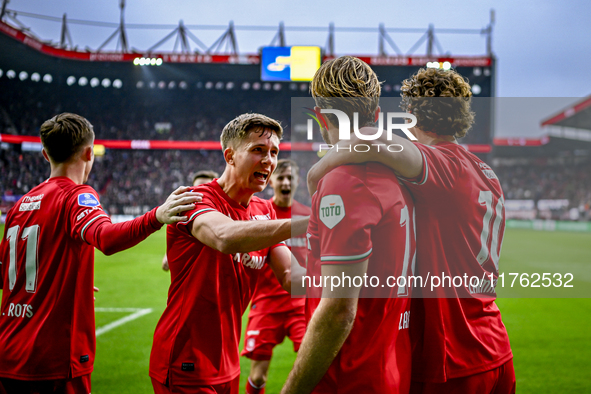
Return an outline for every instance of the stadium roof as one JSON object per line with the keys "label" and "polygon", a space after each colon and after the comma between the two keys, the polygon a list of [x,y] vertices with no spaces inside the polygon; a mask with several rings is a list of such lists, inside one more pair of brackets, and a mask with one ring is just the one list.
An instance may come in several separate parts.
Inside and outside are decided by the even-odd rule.
{"label": "stadium roof", "polygon": [[541,126],[554,126],[567,127],[579,129],[591,130],[591,95],[575,104],[564,109],[559,113],[545,120],[541,124]]}

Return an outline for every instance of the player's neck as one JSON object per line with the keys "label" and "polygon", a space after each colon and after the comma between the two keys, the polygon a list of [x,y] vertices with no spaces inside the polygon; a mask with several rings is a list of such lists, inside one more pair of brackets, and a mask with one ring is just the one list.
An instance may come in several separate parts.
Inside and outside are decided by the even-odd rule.
{"label": "player's neck", "polygon": [[233,200],[246,208],[250,202],[252,198],[253,194],[251,190],[246,190],[243,188],[225,172],[217,181],[217,182],[224,192]]}
{"label": "player's neck", "polygon": [[457,144],[457,141],[454,136],[446,135],[438,135],[434,133],[430,132],[426,132],[419,130],[415,128],[415,132],[413,133],[417,138],[419,142],[425,145],[435,145],[444,142],[449,142]]}
{"label": "player's neck", "polygon": [[50,178],[59,177],[66,177],[72,180],[76,184],[80,185],[85,183],[84,170],[84,166],[81,166],[77,163],[61,163],[56,165],[52,165],[51,168]]}

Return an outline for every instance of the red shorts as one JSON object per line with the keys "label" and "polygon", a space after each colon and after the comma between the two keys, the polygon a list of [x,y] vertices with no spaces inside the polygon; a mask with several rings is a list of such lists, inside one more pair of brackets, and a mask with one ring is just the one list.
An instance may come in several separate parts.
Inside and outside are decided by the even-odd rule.
{"label": "red shorts", "polygon": [[233,381],[215,385],[201,385],[203,386],[195,385],[176,385],[172,386],[168,384],[161,384],[158,380],[151,378],[152,383],[155,394],[239,394],[240,376],[237,376]]}
{"label": "red shorts", "polygon": [[411,387],[410,394],[437,394],[468,393],[491,394],[515,394],[516,390],[516,380],[513,363],[512,359],[495,369],[477,374],[459,378],[449,379],[444,383],[436,383],[412,382]]}
{"label": "red shorts", "polygon": [[0,394],[38,394],[42,393],[77,394],[91,394],[91,384],[90,373],[79,377],[73,378],[53,380],[36,380],[28,381],[5,378],[0,378]]}
{"label": "red shorts", "polygon": [[295,309],[297,310],[281,313],[258,314],[249,318],[246,330],[244,350],[243,348],[241,355],[253,360],[262,361],[270,360],[275,346],[283,342],[286,336],[292,340],[294,345],[294,351],[298,351],[306,329],[304,308]]}

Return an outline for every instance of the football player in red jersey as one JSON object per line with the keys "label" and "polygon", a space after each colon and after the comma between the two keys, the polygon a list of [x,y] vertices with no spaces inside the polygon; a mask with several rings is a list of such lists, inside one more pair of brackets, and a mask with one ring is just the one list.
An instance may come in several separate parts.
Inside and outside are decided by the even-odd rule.
{"label": "football player in red jersey", "polygon": [[[293,298],[290,294],[283,290],[269,267],[264,267],[253,295],[242,355],[252,360],[250,372],[246,385],[246,394],[264,394],[268,371],[274,347],[282,342],[287,335],[293,342],[294,351],[298,352],[305,330],[305,323],[304,298]],[[275,195],[271,200],[278,219],[304,217],[310,215],[310,208],[293,199],[299,182],[299,169],[296,163],[291,160],[284,159],[278,161],[277,166],[270,179],[270,184]],[[303,264],[306,259],[307,250],[305,236],[290,238],[286,242],[296,259]]]}
{"label": "football player in red jersey", "polygon": [[90,378],[95,357],[95,329],[93,291],[94,248],[110,254],[132,247],[160,228],[163,224],[187,220],[187,216],[176,216],[181,212],[193,208],[198,198],[196,193],[183,193],[185,188],[178,188],[163,205],[131,221],[113,224],[100,205],[98,194],[92,187],[85,185],[94,161],[93,147],[94,135],[92,126],[84,117],[64,112],[45,122],[40,129],[44,157],[50,162],[51,177],[21,198],[7,214],[4,233],[0,247],[0,285],[3,289],[0,322],[0,385],[9,393],[23,394],[44,392],[90,393]]}
{"label": "football player in red jersey", "polygon": [[[293,368],[281,393],[408,393],[410,384],[411,349],[408,323],[410,315],[410,288],[400,281],[400,286],[386,285],[388,278],[408,277],[415,252],[414,209],[410,195],[386,166],[376,163],[340,166],[325,175],[312,198],[312,213],[307,233],[308,244],[306,316],[308,327]],[[324,63],[316,73],[310,87],[317,106],[315,110],[330,108],[358,114],[360,125],[374,125],[381,87],[377,77],[367,64],[354,57],[341,57]],[[334,117],[326,117],[327,129],[322,128],[323,139],[330,145],[339,142],[338,122]],[[321,288],[316,284],[324,278],[329,278],[330,284]],[[343,282],[332,287],[335,278]],[[359,284],[369,279],[369,284]]]}
{"label": "football player in red jersey", "polygon": [[[352,154],[334,149],[328,152],[309,173],[309,187],[312,192],[319,179],[332,168],[340,165],[374,160],[386,164],[397,172],[412,193],[417,208],[417,254],[416,273],[423,277],[444,276],[485,278],[477,283],[454,287],[448,284],[446,288],[440,287],[413,300],[411,330],[413,348],[412,393],[514,393],[516,383],[509,339],[498,308],[494,302],[495,294],[489,278],[498,276],[498,263],[504,231],[504,198],[500,184],[495,174],[488,165],[459,145],[456,139],[465,136],[474,121],[474,115],[471,109],[471,89],[469,83],[455,71],[429,68],[420,70],[402,84],[402,108],[416,116],[417,124],[410,130],[417,139],[417,143],[395,136],[390,142],[383,138],[376,142],[388,144],[396,143],[403,146],[403,152],[391,153],[386,150]],[[364,143],[359,138],[352,137],[348,144]]]}
{"label": "football player in red jersey", "polygon": [[[203,184],[208,183],[219,177],[218,173],[214,171],[202,170],[194,174],[193,179],[193,186],[197,186]],[[169,267],[167,255],[165,254],[162,260],[162,269],[165,271],[169,271]]]}
{"label": "football player in red jersey", "polygon": [[263,266],[268,263],[284,289],[290,290],[292,276],[303,275],[303,269],[296,264],[291,266],[291,253],[282,241],[291,237],[292,233],[303,234],[307,226],[307,218],[298,220],[276,220],[276,215],[271,202],[253,195],[265,189],[276,166],[282,127],[277,121],[260,114],[244,114],[229,122],[222,131],[221,140],[226,166],[221,178],[192,189],[204,195],[203,201],[188,213],[189,219],[167,228],[167,248],[171,277],[167,306],[156,328],[150,360],[150,373],[155,393],[238,393],[240,368],[238,351],[241,329],[241,318],[249,303]]}

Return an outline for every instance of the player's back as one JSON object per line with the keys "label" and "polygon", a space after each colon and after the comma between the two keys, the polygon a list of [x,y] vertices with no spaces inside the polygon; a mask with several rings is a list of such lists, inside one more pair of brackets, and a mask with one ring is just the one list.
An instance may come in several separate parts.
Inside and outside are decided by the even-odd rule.
{"label": "player's back", "polygon": [[[0,376],[9,378],[33,380],[74,377],[90,373],[93,367],[95,344],[93,298],[93,264],[94,248],[77,238],[72,223],[84,223],[87,216],[101,207],[90,186],[77,185],[66,177],[51,178],[33,189],[17,202],[7,215],[3,240],[0,250],[1,274],[3,289],[0,325]],[[71,217],[72,207],[76,200],[77,193],[80,205],[87,201],[88,212],[82,210],[75,219]]]}
{"label": "player's back", "polygon": [[[443,282],[431,292],[423,287],[421,297],[413,300],[412,310],[413,318],[411,332],[413,339],[413,380],[442,382],[447,379],[470,375],[495,368],[512,358],[507,334],[494,300],[495,294],[489,278],[498,274],[498,263],[504,230],[504,199],[498,179],[489,166],[459,145],[451,143],[442,143],[435,146],[417,144],[424,157],[423,173],[416,179],[407,183],[415,200],[417,212],[417,274],[425,278],[442,277],[448,276],[452,278]],[[462,277],[461,285],[458,278],[453,284],[454,277]]]}
{"label": "player's back", "polygon": [[[415,251],[414,206],[410,195],[388,168],[375,163],[342,166],[332,171],[323,178],[313,199],[309,231],[308,275],[320,280],[321,264],[346,264],[360,262],[369,258],[366,283],[361,290],[355,322],[351,332],[317,390],[344,393],[375,392],[407,392],[410,384],[410,340],[408,331],[410,314],[410,290],[407,286],[399,287],[395,285],[396,278],[410,275]],[[307,290],[307,321],[319,304],[322,289],[312,284]]]}

